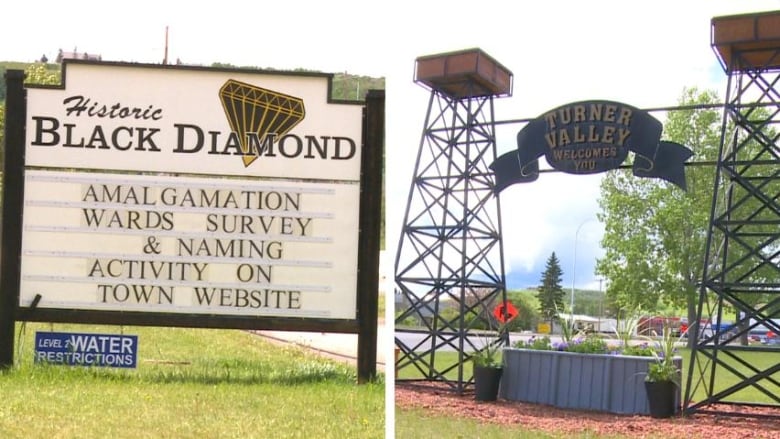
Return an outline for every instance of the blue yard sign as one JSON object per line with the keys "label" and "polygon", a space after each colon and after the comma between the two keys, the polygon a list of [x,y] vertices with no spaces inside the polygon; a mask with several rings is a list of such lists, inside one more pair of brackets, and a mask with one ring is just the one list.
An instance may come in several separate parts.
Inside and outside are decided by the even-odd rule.
{"label": "blue yard sign", "polygon": [[105,367],[135,368],[137,363],[138,338],[134,335],[113,335],[85,333],[36,332],[35,343],[35,363],[41,363]]}

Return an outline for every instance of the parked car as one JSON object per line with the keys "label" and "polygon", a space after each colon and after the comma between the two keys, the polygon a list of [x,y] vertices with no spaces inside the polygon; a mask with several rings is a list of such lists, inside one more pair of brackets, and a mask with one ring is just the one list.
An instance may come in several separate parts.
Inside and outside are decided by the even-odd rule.
{"label": "parked car", "polygon": [[[780,340],[777,331],[763,324],[756,325],[756,321],[752,318],[749,324],[754,325],[750,331],[750,339],[766,344],[780,344]],[[772,319],[773,324],[780,326],[780,319]]]}
{"label": "parked car", "polygon": [[687,318],[681,318],[678,332],[677,332],[676,336],[679,337],[687,338],[688,336],[688,322]]}

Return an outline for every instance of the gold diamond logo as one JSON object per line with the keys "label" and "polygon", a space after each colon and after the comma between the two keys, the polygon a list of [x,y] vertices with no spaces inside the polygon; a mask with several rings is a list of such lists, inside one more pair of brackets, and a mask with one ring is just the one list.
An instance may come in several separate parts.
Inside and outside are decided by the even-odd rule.
{"label": "gold diamond logo", "polygon": [[304,103],[302,99],[230,79],[221,88],[219,94],[226,117],[233,132],[238,136],[241,150],[244,154],[242,158],[246,168],[259,157],[259,151],[251,152],[247,134],[255,133],[263,145],[262,141],[267,135],[272,134],[279,138],[285,135],[304,119],[305,115]]}

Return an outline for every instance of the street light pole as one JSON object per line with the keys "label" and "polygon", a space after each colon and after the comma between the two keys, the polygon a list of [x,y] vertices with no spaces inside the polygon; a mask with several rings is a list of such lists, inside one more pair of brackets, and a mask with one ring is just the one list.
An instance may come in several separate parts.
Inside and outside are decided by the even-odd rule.
{"label": "street light pole", "polygon": [[601,330],[601,320],[603,316],[603,300],[602,287],[602,283],[604,279],[601,277],[599,277],[599,292],[598,323],[599,333]]}
{"label": "street light pole", "polygon": [[604,278],[600,277],[599,280],[599,317],[603,316],[603,290],[602,285]]}
{"label": "street light pole", "polygon": [[572,282],[570,304],[570,309],[571,317],[573,320],[574,310],[574,305],[575,283],[576,273],[577,251],[577,245],[578,235],[582,227],[588,222],[595,218],[587,218],[579,224],[575,234],[574,247],[574,256],[572,274]]}

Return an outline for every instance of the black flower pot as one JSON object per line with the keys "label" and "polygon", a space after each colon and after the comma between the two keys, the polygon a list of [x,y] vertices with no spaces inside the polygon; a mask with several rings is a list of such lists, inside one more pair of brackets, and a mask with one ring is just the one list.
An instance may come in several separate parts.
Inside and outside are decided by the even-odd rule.
{"label": "black flower pot", "polygon": [[479,401],[495,401],[498,395],[500,380],[502,375],[503,369],[501,368],[482,366],[474,366],[474,373],[476,400]]}
{"label": "black flower pot", "polygon": [[648,399],[650,416],[654,418],[667,418],[672,416],[676,413],[675,400],[676,383],[670,381],[663,381],[655,382],[645,381],[645,387]]}

